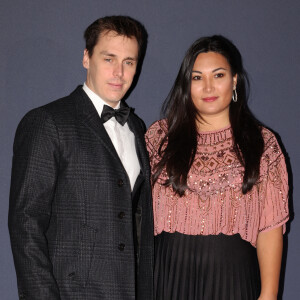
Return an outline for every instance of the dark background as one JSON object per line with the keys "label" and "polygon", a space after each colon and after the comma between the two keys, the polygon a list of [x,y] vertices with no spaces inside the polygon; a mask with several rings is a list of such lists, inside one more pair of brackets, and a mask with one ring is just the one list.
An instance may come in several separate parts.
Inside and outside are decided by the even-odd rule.
{"label": "dark background", "polygon": [[17,300],[17,288],[7,226],[7,218],[13,138],[17,125],[21,118],[28,110],[69,94],[78,85],[84,82],[86,73],[81,64],[84,47],[83,31],[94,20],[105,15],[120,14],[129,15],[141,21],[148,31],[148,47],[141,74],[137,86],[127,101],[144,120],[148,126],[159,117],[159,110],[174,81],[185,52],[192,42],[200,36],[215,34],[222,34],[233,40],[243,55],[245,66],[250,76],[252,88],[250,106],[258,118],[280,135],[290,162],[291,189],[290,206],[292,216],[286,240],[286,262],[283,299],[299,299],[300,291],[299,277],[300,261],[300,221],[297,215],[299,209],[299,159],[300,145],[299,136],[300,54],[299,30],[300,26],[300,1],[260,0],[245,1],[239,0],[182,1],[178,0],[115,0],[72,0],[55,0],[49,1],[39,0],[2,0],[0,4],[0,127],[1,154],[0,173],[1,178],[0,225],[0,300]]}

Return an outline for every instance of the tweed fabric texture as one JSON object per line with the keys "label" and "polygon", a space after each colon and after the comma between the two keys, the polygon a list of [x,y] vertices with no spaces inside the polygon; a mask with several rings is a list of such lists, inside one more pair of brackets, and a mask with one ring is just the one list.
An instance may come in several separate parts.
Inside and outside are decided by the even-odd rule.
{"label": "tweed fabric texture", "polygon": [[[9,227],[20,298],[33,300],[38,299],[85,300],[102,299],[152,299],[153,273],[153,227],[149,164],[144,139],[144,126],[141,120],[131,111],[127,124],[135,135],[137,153],[140,161],[142,180],[138,178],[132,194],[128,176],[92,103],[80,86],[70,95],[29,112],[20,123],[15,138],[11,185],[9,219]],[[138,247],[134,234],[137,230],[140,234]],[[140,215],[141,223],[134,222],[136,213]],[[133,209],[132,200],[135,196],[136,205]]]}

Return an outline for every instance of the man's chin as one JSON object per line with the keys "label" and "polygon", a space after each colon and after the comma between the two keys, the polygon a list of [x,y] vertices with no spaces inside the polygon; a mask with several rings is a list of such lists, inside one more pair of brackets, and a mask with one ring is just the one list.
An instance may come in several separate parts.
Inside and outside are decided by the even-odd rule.
{"label": "man's chin", "polygon": [[116,103],[122,100],[125,95],[125,93],[121,92],[123,93],[113,93],[109,96],[111,97],[107,97],[108,101],[112,102],[116,102]]}
{"label": "man's chin", "polygon": [[122,99],[123,98],[117,97],[113,98],[109,98],[103,99],[104,101],[105,102],[109,105],[113,107],[117,106]]}

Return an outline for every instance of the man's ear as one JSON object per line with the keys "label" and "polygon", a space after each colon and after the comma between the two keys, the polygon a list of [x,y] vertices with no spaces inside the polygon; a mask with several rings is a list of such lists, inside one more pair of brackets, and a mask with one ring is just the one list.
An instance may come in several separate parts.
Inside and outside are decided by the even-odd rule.
{"label": "man's ear", "polygon": [[84,51],[82,63],[84,68],[87,69],[89,69],[89,54],[87,49],[84,50]]}

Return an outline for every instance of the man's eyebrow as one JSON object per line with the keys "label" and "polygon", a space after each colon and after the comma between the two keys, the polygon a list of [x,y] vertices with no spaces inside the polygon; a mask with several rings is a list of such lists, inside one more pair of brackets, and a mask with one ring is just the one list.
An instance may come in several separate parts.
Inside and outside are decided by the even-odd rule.
{"label": "man's eyebrow", "polygon": [[[225,71],[228,69],[221,67],[219,68],[217,68],[213,70],[211,71],[214,72],[221,70],[225,70]],[[197,73],[202,74],[202,72],[201,71],[193,70],[191,71]]]}
{"label": "man's eyebrow", "polygon": [[137,61],[137,58],[132,57],[128,57],[123,60],[128,60]]}
{"label": "man's eyebrow", "polygon": [[[114,54],[107,51],[101,51],[100,54],[103,55],[111,57],[115,57],[118,56]],[[124,61],[126,60],[137,61],[137,58],[135,57],[127,57],[122,60]]]}
{"label": "man's eyebrow", "polygon": [[106,51],[101,51],[100,54],[103,55],[113,57],[117,56],[116,55],[112,53],[110,53]]}

